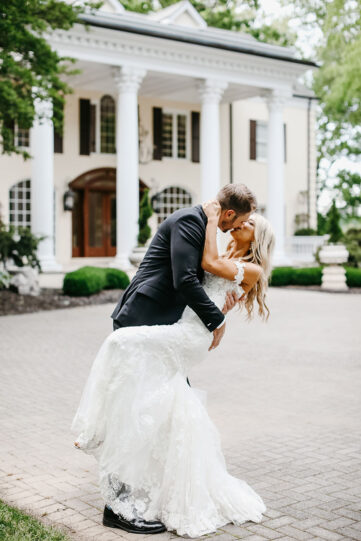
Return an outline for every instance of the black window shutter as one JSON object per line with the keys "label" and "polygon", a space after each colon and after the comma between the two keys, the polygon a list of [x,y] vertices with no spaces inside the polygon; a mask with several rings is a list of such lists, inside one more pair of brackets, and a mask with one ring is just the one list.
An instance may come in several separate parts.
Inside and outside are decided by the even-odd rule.
{"label": "black window shutter", "polygon": [[192,111],[191,116],[191,127],[192,149],[192,162],[200,163],[200,113]]}
{"label": "black window shutter", "polygon": [[153,160],[162,160],[162,108],[153,107]]}
{"label": "black window shutter", "polygon": [[250,120],[250,160],[256,160],[256,121],[254,120]]}
{"label": "black window shutter", "polygon": [[286,124],[283,125],[284,131],[284,162],[288,161],[287,160],[287,140],[286,135],[287,133],[286,128]]}
{"label": "black window shutter", "polygon": [[96,106],[95,104],[91,104],[90,109],[90,151],[92,152],[96,152]]}
{"label": "black window shutter", "polygon": [[86,99],[80,99],[79,101],[80,119],[79,117],[80,125],[80,155],[90,155],[90,144],[91,136],[90,124],[91,118],[91,107],[90,100]]}

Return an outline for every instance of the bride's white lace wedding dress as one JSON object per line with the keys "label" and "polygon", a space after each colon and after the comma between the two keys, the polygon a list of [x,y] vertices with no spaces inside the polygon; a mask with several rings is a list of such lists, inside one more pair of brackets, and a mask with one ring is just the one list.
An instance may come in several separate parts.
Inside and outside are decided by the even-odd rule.
{"label": "bride's white lace wedding dress", "polygon": [[[71,427],[82,450],[94,456],[98,461],[100,489],[104,500],[115,513],[120,513],[130,520],[140,516],[147,520],[158,519],[177,534],[196,537],[209,533],[230,522],[240,524],[246,521],[260,522],[266,507],[261,498],[245,481],[233,477],[227,472],[217,430],[208,416],[201,393],[187,384],[186,377],[191,367],[199,363],[205,357],[213,337],[192,309],[187,306],[181,318],[176,324],[119,328],[111,333],[104,341],[94,361]],[[207,293],[219,308],[223,307],[227,290],[236,288],[241,296],[243,290],[238,285],[242,281],[244,264],[238,263],[234,282],[206,273],[203,286]],[[131,496],[124,499],[121,494],[122,482],[131,487]]]}

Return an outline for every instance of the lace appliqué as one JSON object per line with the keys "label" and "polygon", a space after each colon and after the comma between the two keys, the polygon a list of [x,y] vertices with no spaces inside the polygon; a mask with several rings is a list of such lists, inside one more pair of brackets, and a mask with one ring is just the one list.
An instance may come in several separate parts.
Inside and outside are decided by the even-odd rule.
{"label": "lace appliqu\u00e9", "polygon": [[235,260],[232,262],[234,262],[237,268],[237,273],[234,278],[234,282],[238,285],[243,281],[244,275],[244,270],[245,264],[246,263]]}

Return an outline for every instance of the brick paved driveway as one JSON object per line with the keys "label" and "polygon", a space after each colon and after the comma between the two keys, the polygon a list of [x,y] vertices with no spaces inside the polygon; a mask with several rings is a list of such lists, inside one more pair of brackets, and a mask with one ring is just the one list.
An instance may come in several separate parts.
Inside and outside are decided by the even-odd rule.
{"label": "brick paved driveway", "polygon": [[[361,540],[361,363],[360,324],[361,296],[290,290],[272,290],[270,294],[271,320],[267,325],[257,322],[245,324],[236,312],[229,317],[227,336],[219,349],[211,353],[205,363],[190,375],[192,385],[208,390],[208,409],[220,431],[230,471],[248,482],[263,498],[268,508],[261,525],[248,522],[240,527],[227,526],[208,538],[223,541],[238,539],[257,541],[269,539],[290,540]],[[104,541],[147,538],[105,528],[101,524],[103,505],[98,493],[96,461],[75,448],[69,429],[90,366],[103,339],[111,330],[110,305],[104,305],[0,318],[1,369],[0,386],[0,498],[44,518],[45,522],[61,525],[75,539]],[[174,537],[167,533],[151,537],[153,541],[170,539]]]}

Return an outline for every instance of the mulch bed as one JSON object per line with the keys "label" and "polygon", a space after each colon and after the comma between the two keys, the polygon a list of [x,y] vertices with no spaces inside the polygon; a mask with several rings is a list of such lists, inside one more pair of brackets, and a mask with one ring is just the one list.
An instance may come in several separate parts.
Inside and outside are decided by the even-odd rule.
{"label": "mulch bed", "polygon": [[57,289],[47,289],[43,288],[39,296],[21,295],[9,290],[0,290],[0,316],[14,314],[19,314],[36,312],[46,310],[60,309],[109,303],[117,303],[123,293],[123,290],[105,290],[93,295],[85,297],[73,297],[62,294],[61,290]]}

